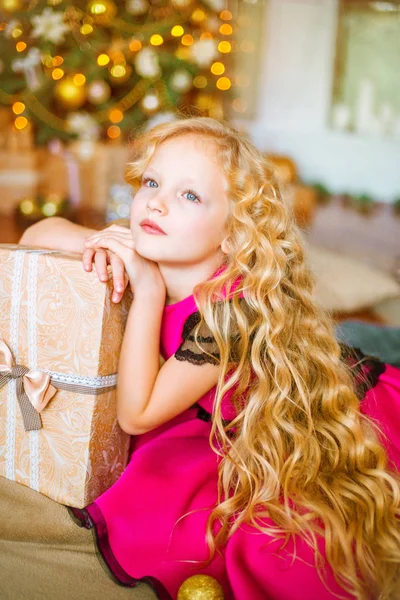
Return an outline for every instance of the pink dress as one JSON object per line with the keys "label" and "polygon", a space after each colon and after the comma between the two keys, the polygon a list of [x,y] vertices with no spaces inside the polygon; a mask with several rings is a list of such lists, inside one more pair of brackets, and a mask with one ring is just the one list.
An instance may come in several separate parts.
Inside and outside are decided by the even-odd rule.
{"label": "pink dress", "polygon": [[[120,479],[107,491],[85,509],[70,509],[82,526],[95,529],[98,547],[111,573],[119,583],[132,587],[140,580],[150,583],[161,599],[175,599],[182,583],[190,576],[201,573],[215,577],[223,587],[226,600],[332,600],[335,592],[345,598],[351,598],[336,582],[328,563],[326,582],[330,590],[322,583],[314,566],[314,552],[300,538],[296,544],[297,559],[292,562],[293,544],[289,543],[280,551],[281,542],[248,526],[241,527],[231,537],[223,550],[206,566],[201,563],[209,557],[204,533],[207,519],[217,499],[217,478],[218,458],[209,445],[210,418],[215,387],[190,408],[169,422],[152,431],[132,439],[130,462]],[[368,361],[365,367],[371,386],[361,403],[361,410],[377,420],[383,427],[388,438],[385,442],[391,460],[400,469],[400,370],[376,361]],[[178,359],[200,364],[205,362],[205,356],[190,349],[190,332],[199,319],[195,299],[191,296],[178,303],[164,307],[161,337],[161,354],[166,360],[174,354]],[[229,421],[233,416],[232,407],[227,396],[224,400],[223,417]],[[323,539],[319,547],[324,555]]]}

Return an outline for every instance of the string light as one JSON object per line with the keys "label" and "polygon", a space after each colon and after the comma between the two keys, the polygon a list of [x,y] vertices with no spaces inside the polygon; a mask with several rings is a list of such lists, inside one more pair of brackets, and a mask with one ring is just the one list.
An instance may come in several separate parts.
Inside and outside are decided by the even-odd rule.
{"label": "string light", "polygon": [[14,124],[17,129],[20,130],[24,129],[28,124],[28,120],[27,118],[22,116],[18,116],[15,120]]}
{"label": "string light", "polygon": [[32,213],[34,209],[34,203],[32,200],[28,199],[24,200],[23,200],[20,205],[20,210],[22,213],[27,215]]}
{"label": "string light", "polygon": [[175,25],[171,30],[171,35],[174,37],[179,37],[183,35],[184,33],[184,29],[183,27],[179,25]]}
{"label": "string light", "polygon": [[115,139],[119,137],[121,132],[120,128],[116,125],[111,125],[107,130],[107,134],[110,139]]}
{"label": "string light", "polygon": [[211,72],[215,75],[222,75],[225,71],[225,66],[220,62],[215,62],[211,67]]}
{"label": "string light", "polygon": [[206,16],[204,11],[200,9],[196,9],[192,14],[191,16],[191,20],[196,23],[198,23],[202,22],[205,18]]}
{"label": "string light", "polygon": [[89,23],[85,23],[87,24],[82,25],[80,29],[81,34],[84,35],[89,35],[93,32],[94,28]]}
{"label": "string light", "polygon": [[123,112],[119,109],[112,109],[110,112],[109,119],[111,122],[115,124],[120,122],[123,120],[124,116]]}
{"label": "string light", "polygon": [[199,75],[200,76],[196,76],[193,81],[193,85],[197,88],[203,88],[207,86],[207,80],[205,76]]}
{"label": "string light", "polygon": [[142,48],[142,44],[139,40],[135,39],[132,39],[129,44],[129,48],[132,52],[136,52],[138,51]]}
{"label": "string light", "polygon": [[201,40],[209,39],[213,39],[213,35],[209,32],[203,32],[200,37]]}
{"label": "string light", "polygon": [[232,26],[226,23],[222,24],[219,30],[221,34],[226,35],[231,35],[233,31],[233,30]]}
{"label": "string light", "polygon": [[228,10],[223,10],[220,14],[220,19],[223,20],[229,21],[232,20],[233,17],[231,12]]}
{"label": "string light", "polygon": [[20,26],[16,26],[18,27],[15,27],[11,34],[12,38],[17,38],[21,36],[23,32]]}
{"label": "string light", "polygon": [[52,60],[52,65],[55,67],[59,67],[64,61],[63,57],[59,56],[55,56]]}
{"label": "string light", "polygon": [[43,214],[47,217],[53,216],[55,215],[57,211],[57,207],[55,203],[50,201],[44,203],[41,209]]}
{"label": "string light", "polygon": [[106,66],[110,61],[110,57],[106,54],[100,54],[97,59],[97,62],[99,66]]}
{"label": "string light", "polygon": [[96,2],[91,5],[89,9],[92,14],[95,15],[100,15],[105,13],[106,12],[106,8],[105,5],[100,2]]}
{"label": "string light", "polygon": [[127,68],[123,65],[114,65],[110,70],[111,75],[116,78],[120,78],[125,76],[127,72],[126,69]]}
{"label": "string light", "polygon": [[54,80],[58,80],[62,78],[64,75],[64,71],[60,68],[55,68],[52,72],[52,77]]}
{"label": "string light", "polygon": [[16,48],[17,52],[22,52],[26,49],[27,45],[26,43],[21,41],[16,44]]}
{"label": "string light", "polygon": [[86,77],[83,74],[79,73],[75,75],[74,74],[73,81],[76,84],[74,85],[80,86],[84,85],[86,81]]}
{"label": "string light", "polygon": [[158,34],[153,34],[150,39],[150,43],[155,46],[159,46],[163,44],[164,40],[162,36]]}
{"label": "string light", "polygon": [[221,41],[218,45],[218,50],[222,53],[227,53],[231,52],[232,47],[230,42],[226,41]]}
{"label": "string light", "polygon": [[194,39],[192,35],[190,34],[185,34],[181,39],[181,43],[185,46],[190,46],[194,43]]}
{"label": "string light", "polygon": [[14,103],[12,107],[12,112],[13,110],[14,114],[18,115],[24,112],[25,108],[26,108],[24,103],[18,101]]}
{"label": "string light", "polygon": [[225,91],[229,89],[230,89],[231,85],[232,85],[230,80],[229,78],[224,76],[219,78],[216,83],[216,87],[221,90]]}

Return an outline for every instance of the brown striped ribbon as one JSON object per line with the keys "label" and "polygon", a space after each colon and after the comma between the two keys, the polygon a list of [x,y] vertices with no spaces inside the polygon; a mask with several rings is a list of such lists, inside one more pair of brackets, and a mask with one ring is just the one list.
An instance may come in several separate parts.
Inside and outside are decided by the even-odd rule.
{"label": "brown striped ribbon", "polygon": [[[23,383],[23,377],[31,370],[25,366],[16,364],[12,367],[10,372],[0,372],[0,389],[8,382],[13,379],[16,380],[16,387],[17,399],[22,415],[25,431],[40,430],[42,426],[40,414],[31,403],[25,391]],[[49,383],[55,388],[80,394],[93,395],[99,395],[115,389],[116,385],[92,386],[81,385],[63,382],[59,382],[50,377]]]}

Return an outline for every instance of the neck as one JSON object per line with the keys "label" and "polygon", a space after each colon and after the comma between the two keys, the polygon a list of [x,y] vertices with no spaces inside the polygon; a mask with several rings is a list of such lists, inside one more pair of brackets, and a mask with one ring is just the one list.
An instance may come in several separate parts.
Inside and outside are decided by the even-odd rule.
{"label": "neck", "polygon": [[158,263],[160,271],[166,286],[166,305],[177,303],[192,294],[195,286],[209,279],[217,270],[221,264],[221,258],[219,255],[217,259],[214,257],[210,260],[194,265],[179,265]]}

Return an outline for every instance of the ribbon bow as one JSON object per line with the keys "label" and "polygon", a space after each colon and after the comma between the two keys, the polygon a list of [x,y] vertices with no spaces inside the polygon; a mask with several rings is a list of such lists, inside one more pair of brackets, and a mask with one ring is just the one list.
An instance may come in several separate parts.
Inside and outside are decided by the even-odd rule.
{"label": "ribbon bow", "polygon": [[16,380],[17,399],[20,407],[24,425],[26,431],[37,430],[42,428],[40,413],[46,406],[57,390],[50,382],[50,376],[39,370],[30,370],[26,367],[22,365],[14,364],[13,356],[9,348],[5,342],[0,339],[0,389],[11,379]]}

